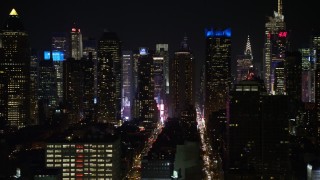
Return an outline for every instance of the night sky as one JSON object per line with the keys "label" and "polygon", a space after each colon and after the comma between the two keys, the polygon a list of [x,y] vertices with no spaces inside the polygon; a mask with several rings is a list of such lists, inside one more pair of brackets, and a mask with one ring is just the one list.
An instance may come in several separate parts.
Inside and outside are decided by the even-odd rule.
{"label": "night sky", "polygon": [[[97,39],[101,36],[104,29],[116,32],[122,41],[124,49],[135,49],[142,46],[148,47],[154,49],[156,43],[168,43],[171,55],[178,47],[185,33],[188,37],[190,47],[194,54],[197,61],[203,62],[205,44],[204,29],[208,27],[223,28],[232,27],[232,52],[233,62],[235,62],[235,55],[243,53],[245,46],[247,35],[250,35],[253,51],[254,61],[261,63],[264,32],[264,25],[268,16],[272,16],[274,10],[277,10],[277,0],[223,0],[219,1],[213,0],[169,0],[153,1],[149,0],[129,1],[117,0],[115,1],[109,0],[10,0],[1,0],[0,5],[0,22],[4,22],[13,7],[15,8],[20,16],[30,36],[31,46],[39,50],[50,49],[51,35],[54,32],[70,32],[71,28],[74,22],[81,29],[83,36],[93,37]],[[288,30],[292,30],[293,47],[298,47],[308,42],[311,29],[320,27],[320,21],[315,0],[305,0],[303,1],[283,0],[283,9]]]}

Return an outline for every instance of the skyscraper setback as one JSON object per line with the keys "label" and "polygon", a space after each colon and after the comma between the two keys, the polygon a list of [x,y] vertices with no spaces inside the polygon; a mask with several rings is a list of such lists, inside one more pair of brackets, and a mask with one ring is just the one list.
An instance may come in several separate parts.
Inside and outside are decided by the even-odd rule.
{"label": "skyscraper setback", "polygon": [[231,84],[231,29],[229,28],[222,30],[214,30],[213,28],[205,31],[206,41],[206,50],[205,73],[205,118],[208,119],[211,113],[224,109],[226,109],[226,104]]}
{"label": "skyscraper setback", "polygon": [[14,127],[21,128],[25,126],[30,117],[30,109],[25,107],[29,107],[30,101],[30,61],[30,49],[29,44],[28,35],[24,28],[19,16],[15,9],[12,9],[7,20],[4,25],[0,34],[1,38],[0,48],[3,52],[1,55],[0,67],[0,71],[4,72],[4,77],[6,77],[8,82],[7,91],[7,96],[5,97],[1,96],[1,99],[6,99],[7,101],[6,119],[9,125]]}

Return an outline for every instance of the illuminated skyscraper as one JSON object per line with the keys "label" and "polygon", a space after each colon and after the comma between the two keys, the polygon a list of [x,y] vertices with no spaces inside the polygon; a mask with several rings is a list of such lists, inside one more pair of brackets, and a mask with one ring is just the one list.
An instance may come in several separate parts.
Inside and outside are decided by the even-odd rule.
{"label": "illuminated skyscraper", "polygon": [[135,105],[134,110],[135,110],[134,114],[136,118],[139,118],[142,123],[143,126],[148,130],[150,130],[154,128],[158,119],[156,115],[157,110],[156,103],[154,99],[154,83],[153,79],[154,75],[153,68],[153,54],[149,52],[147,48],[142,47],[139,49],[140,55],[140,56],[137,63],[137,71],[138,69],[137,77],[138,83],[137,88],[137,92],[135,98]]}
{"label": "illuminated skyscraper", "polygon": [[286,30],[286,26],[284,21],[284,17],[282,13],[282,0],[278,0],[278,12],[274,12],[274,17],[269,17],[269,21],[265,25],[265,42],[264,46],[263,65],[264,81],[266,85],[267,92],[271,94],[275,94],[274,85],[274,73],[279,63],[284,61],[285,57],[285,52],[287,49],[288,44],[287,41],[288,33]]}
{"label": "illuminated skyscraper", "polygon": [[58,97],[57,102],[59,103],[63,101],[63,62],[65,59],[70,57],[69,48],[69,42],[66,33],[54,33],[52,39],[52,45],[51,50],[52,48],[52,53],[55,52],[59,52],[63,53],[63,59],[53,61],[55,69],[55,78],[57,89],[57,95]]}
{"label": "illuminated skyscraper", "polygon": [[314,102],[314,98],[313,98],[313,101],[312,101],[312,97],[313,97],[314,97],[314,65],[316,64],[312,61],[311,60],[311,48],[303,48],[299,49],[300,53],[301,53],[302,59],[302,100],[303,102],[307,102]]}
{"label": "illuminated skyscraper", "polygon": [[253,68],[253,58],[251,46],[249,35],[248,36],[245,50],[243,55],[239,55],[237,59],[237,73],[236,82],[241,82],[239,81],[243,80],[247,79],[247,75],[248,75],[251,68]]}
{"label": "illuminated skyscraper", "polygon": [[[7,120],[7,116],[8,98],[8,84],[6,75],[4,71],[0,70],[0,102],[0,120]],[[1,55],[1,49],[0,51],[0,57]]]}
{"label": "illuminated skyscraper", "polygon": [[33,50],[31,53],[30,72],[30,124],[35,125],[39,124],[38,119],[38,95],[39,77],[39,57],[37,52]]}
{"label": "illuminated skyscraper", "polygon": [[29,45],[28,36],[21,22],[20,18],[15,9],[12,9],[7,20],[4,25],[0,34],[1,40],[0,47],[3,51],[1,58],[0,65],[0,71],[3,72],[8,79],[8,86],[7,97],[0,97],[3,98],[7,98],[8,105],[6,114],[8,125],[19,128],[23,127],[27,124],[30,117],[30,109],[26,107],[30,107],[30,49]]}
{"label": "illuminated skyscraper", "polygon": [[83,49],[82,34],[79,28],[75,27],[73,27],[71,31],[71,57],[77,60],[80,60],[82,58],[83,54]]}
{"label": "illuminated skyscraper", "polygon": [[208,119],[211,113],[218,111],[222,109],[226,109],[226,104],[228,100],[228,96],[231,84],[231,29],[230,28],[223,30],[216,30],[210,29],[205,31],[206,39],[206,50],[205,73],[205,118]]}
{"label": "illuminated skyscraper", "polygon": [[120,119],[117,115],[121,116],[121,90],[120,86],[121,82],[121,72],[117,72],[121,69],[120,61],[121,55],[121,44],[119,39],[116,33],[112,32],[104,32],[102,36],[98,42],[97,54],[98,58],[98,74],[97,78],[98,82],[98,109],[97,116],[99,122],[109,122],[114,124],[118,124]]}
{"label": "illuminated skyscraper", "polygon": [[134,98],[133,90],[134,86],[133,71],[133,56],[132,51],[123,51],[122,54],[122,117],[126,120],[131,120],[131,108],[133,104],[133,96]]}
{"label": "illuminated skyscraper", "polygon": [[39,118],[42,122],[40,123],[45,123],[43,122],[50,119],[48,118],[51,118],[52,111],[56,108],[57,102],[57,87],[55,79],[55,71],[53,62],[52,58],[48,60],[41,60],[39,63],[39,85],[38,96],[39,104],[38,102],[39,108]]}
{"label": "illuminated skyscraper", "polygon": [[168,44],[156,44],[156,53],[155,53],[157,57],[163,57],[163,74],[165,87],[165,93],[168,94],[169,94],[169,63],[169,59]]}
{"label": "illuminated skyscraper", "polygon": [[[98,96],[100,95],[100,100],[99,104],[102,103],[103,97],[102,93],[105,94],[109,94],[110,96],[108,101],[112,102],[114,108],[112,108],[114,112],[114,118],[109,117],[109,120],[113,119],[118,122],[121,118],[121,82],[122,78],[121,65],[122,67],[121,60],[121,42],[118,36],[115,32],[111,32],[105,31],[100,39],[98,43]],[[103,89],[103,86],[107,87],[108,86],[111,91],[110,93],[106,93],[107,89]],[[112,78],[107,81],[102,81],[106,78]],[[103,73],[112,74],[112,77]],[[106,83],[109,85],[102,85],[102,83]],[[103,61],[109,61],[107,62],[101,62]],[[108,65],[104,64],[107,63]],[[100,84],[100,91],[99,89]],[[108,115],[111,116],[111,114]]]}
{"label": "illuminated skyscraper", "polygon": [[194,107],[194,81],[193,83],[194,77],[194,69],[193,64],[194,58],[192,53],[187,43],[187,37],[185,37],[181,43],[180,49],[174,53],[174,57],[172,62],[170,71],[171,75],[170,80],[171,89],[170,92],[171,102],[173,113],[173,117],[180,117],[181,115],[180,113],[191,105]]}

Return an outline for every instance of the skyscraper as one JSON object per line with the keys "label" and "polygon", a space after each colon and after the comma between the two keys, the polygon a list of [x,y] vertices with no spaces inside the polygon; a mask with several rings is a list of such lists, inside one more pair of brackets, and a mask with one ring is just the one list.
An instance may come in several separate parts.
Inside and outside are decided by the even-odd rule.
{"label": "skyscraper", "polygon": [[288,33],[286,30],[286,25],[284,21],[284,16],[282,13],[282,0],[278,0],[278,12],[274,12],[274,17],[269,17],[269,21],[265,25],[265,42],[264,46],[263,65],[264,81],[266,85],[267,92],[271,94],[275,94],[274,85],[274,73],[279,63],[284,61],[288,43],[287,42]]}
{"label": "skyscraper", "polygon": [[289,179],[290,175],[289,158],[289,125],[288,116],[289,112],[288,107],[289,97],[286,95],[278,95],[272,96],[266,95],[263,81],[259,79],[241,81],[239,84],[236,84],[234,90],[230,93],[231,95],[228,121],[227,125],[228,139],[228,147],[227,145],[228,157],[226,162],[225,179]]}
{"label": "skyscraper", "polygon": [[194,107],[194,69],[193,64],[194,58],[192,53],[187,43],[187,38],[186,35],[181,43],[180,49],[174,53],[174,57],[172,61],[170,72],[171,74],[170,81],[171,88],[170,92],[171,102],[173,113],[173,117],[180,117],[182,111],[188,108],[190,105]]}
{"label": "skyscraper", "polygon": [[52,53],[55,52],[59,52],[63,53],[64,56],[63,59],[59,60],[60,61],[55,60],[53,61],[55,69],[55,78],[57,89],[57,98],[58,96],[57,102],[59,103],[63,101],[63,63],[65,59],[70,57],[69,42],[66,33],[54,33],[52,39],[52,45],[51,50],[52,48]]}
{"label": "skyscraper", "polygon": [[98,57],[98,73],[97,77],[98,85],[98,112],[97,116],[99,122],[106,122],[108,121],[114,124],[118,124],[120,119],[121,113],[121,66],[120,62],[121,56],[121,43],[116,33],[112,32],[104,32],[98,43],[97,55]]}
{"label": "skyscraper", "polygon": [[138,83],[137,87],[137,91],[135,99],[135,108],[134,106],[135,112],[135,117],[139,119],[142,123],[146,130],[151,130],[155,127],[157,120],[158,120],[156,115],[157,109],[156,104],[154,98],[154,83],[153,79],[154,75],[153,68],[153,54],[149,52],[147,48],[143,47],[142,46],[139,50],[140,54],[137,64],[138,75],[137,79]]}
{"label": "skyscraper", "polygon": [[[107,105],[102,105],[103,101],[108,101],[113,104],[114,108],[111,108],[111,103],[109,108],[99,111],[102,113],[101,111],[109,111],[108,116],[115,116],[109,118],[109,120],[114,119],[113,121],[118,123],[121,118],[121,73],[122,66],[121,61],[121,42],[117,34],[114,32],[105,31],[100,39],[98,43],[98,98],[100,99],[99,106],[105,106]],[[108,100],[103,97],[109,96]]]}
{"label": "skyscraper", "polygon": [[237,83],[241,81],[246,79],[250,69],[253,68],[253,58],[251,46],[249,35],[248,36],[245,50],[243,55],[239,55],[237,59],[237,72],[236,81]]}
{"label": "skyscraper", "polygon": [[163,57],[163,72],[165,88],[165,93],[168,94],[169,94],[169,76],[169,59],[168,44],[156,44],[156,56],[161,57]]}
{"label": "skyscraper", "polygon": [[3,98],[8,98],[7,116],[8,125],[19,128],[23,127],[27,124],[30,117],[30,109],[28,108],[30,104],[30,50],[28,38],[28,35],[24,28],[20,18],[17,12],[13,8],[7,20],[4,25],[0,34],[2,42],[0,44],[3,51],[0,64],[0,71],[4,72],[5,75],[8,79],[8,86],[7,97],[0,97]]}
{"label": "skyscraper", "polygon": [[75,27],[73,27],[71,31],[71,57],[77,60],[80,60],[82,58],[83,54],[83,49],[82,34],[79,28]]}
{"label": "skyscraper", "polygon": [[205,118],[208,119],[211,113],[218,111],[222,109],[226,109],[226,103],[228,99],[228,94],[230,89],[231,83],[231,29],[229,28],[222,30],[215,30],[211,29],[205,30],[206,40],[206,50],[205,73]]}
{"label": "skyscraper", "polygon": [[133,69],[133,56],[132,51],[122,51],[122,117],[126,120],[131,120],[131,108],[133,104],[133,96],[134,98],[133,90],[134,86]]}

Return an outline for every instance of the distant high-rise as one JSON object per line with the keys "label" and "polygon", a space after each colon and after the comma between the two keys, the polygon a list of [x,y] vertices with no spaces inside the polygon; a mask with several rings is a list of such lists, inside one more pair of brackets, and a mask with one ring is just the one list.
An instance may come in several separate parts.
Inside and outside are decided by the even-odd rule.
{"label": "distant high-rise", "polygon": [[[0,102],[0,121],[7,120],[7,116],[8,98],[8,84],[7,80],[8,80],[4,71],[0,70]],[[0,51],[0,57],[1,55],[1,49]]]}
{"label": "distant high-rise", "polygon": [[133,56],[132,51],[122,51],[122,117],[126,120],[131,120],[132,117],[130,116],[132,115],[131,110],[133,103],[133,98],[134,96],[133,91],[134,81],[133,74]]}
{"label": "distant high-rise", "polygon": [[46,120],[49,120],[51,112],[56,108],[57,102],[57,85],[55,79],[55,71],[53,61],[52,59],[48,60],[41,60],[39,63],[39,88],[38,92],[39,108],[39,119],[41,119],[42,123]]}
{"label": "distant high-rise", "polygon": [[305,102],[314,102],[314,67],[315,63],[312,61],[311,56],[311,48],[303,48],[299,49],[299,51],[301,53],[302,59],[301,65],[302,71],[302,83],[301,81],[302,87],[302,101]]}
{"label": "distant high-rise", "polygon": [[[114,111],[114,118],[109,117],[109,120],[113,119],[118,122],[121,118],[121,73],[122,75],[121,68],[122,64],[121,63],[121,42],[117,34],[114,32],[105,31],[100,39],[98,43],[98,95],[100,99],[99,105],[101,105],[104,96],[106,96],[101,94],[109,94],[110,98],[112,97],[112,100],[106,100],[112,102],[114,108],[107,110],[103,111]],[[107,89],[103,89],[103,86],[110,88],[110,93],[106,93]],[[103,73],[110,73],[111,77]],[[109,85],[101,85],[106,82]],[[106,60],[108,62],[102,62]],[[106,78],[112,78],[107,80]],[[111,114],[108,115],[111,116]],[[100,85],[100,90],[99,88]]]}
{"label": "distant high-rise", "polygon": [[205,73],[205,118],[208,119],[211,113],[218,111],[222,109],[226,109],[226,103],[228,100],[228,96],[231,84],[231,30],[232,29],[228,28],[224,30],[216,30],[210,29],[205,31],[206,39],[206,50]]}
{"label": "distant high-rise", "polygon": [[71,57],[77,60],[80,60],[82,58],[83,54],[83,47],[82,34],[79,28],[75,27],[73,27],[71,31]]}
{"label": "distant high-rise", "polygon": [[8,125],[19,128],[23,127],[27,124],[30,117],[30,109],[27,107],[30,107],[30,50],[28,38],[28,35],[24,28],[20,18],[15,9],[12,9],[7,20],[4,25],[0,34],[1,40],[0,47],[3,51],[1,56],[0,69],[8,79],[8,86],[7,97],[0,96],[0,98],[7,98],[8,105],[6,114]]}
{"label": "distant high-rise", "polygon": [[244,80],[246,79],[250,69],[253,68],[253,58],[251,46],[249,35],[248,36],[245,50],[243,55],[239,55],[237,59],[237,71],[236,82],[241,82],[239,81]]}
{"label": "distant high-rise", "polygon": [[171,104],[173,113],[173,117],[180,117],[182,111],[186,109],[191,105],[194,107],[194,76],[195,70],[193,66],[194,58],[192,53],[187,43],[187,37],[185,37],[181,43],[180,49],[174,53],[174,57],[171,64],[170,75],[170,85],[171,89],[170,90]]}
{"label": "distant high-rise", "polygon": [[121,43],[116,33],[112,32],[104,32],[102,36],[98,42],[97,54],[98,58],[98,73],[97,77],[98,85],[98,112],[97,116],[99,122],[105,122],[110,121],[114,124],[118,124],[121,117],[121,60]]}
{"label": "distant high-rise", "polygon": [[163,74],[165,87],[165,93],[168,94],[169,94],[169,76],[169,59],[168,44],[156,44],[156,51],[155,55],[159,57],[163,57]]}
{"label": "distant high-rise", "polygon": [[274,73],[279,63],[284,61],[285,57],[285,51],[287,50],[288,42],[288,33],[286,30],[286,25],[284,21],[284,16],[282,13],[282,0],[278,0],[278,12],[274,12],[274,17],[269,17],[269,21],[265,25],[265,42],[264,46],[263,65],[264,81],[266,85],[267,92],[271,94],[275,94],[274,85],[274,77],[275,79]]}
{"label": "distant high-rise", "polygon": [[142,47],[139,49],[140,55],[137,63],[137,72],[138,70],[137,77],[138,84],[137,87],[137,92],[135,98],[135,102],[134,113],[135,117],[139,119],[142,123],[142,124],[146,129],[150,130],[154,128],[157,121],[158,120],[156,114],[157,110],[156,103],[154,99],[154,83],[153,79],[154,75],[153,66],[153,54],[149,52],[147,48]]}
{"label": "distant high-rise", "polygon": [[57,102],[60,103],[63,101],[63,63],[65,59],[70,57],[69,42],[68,38],[66,33],[54,33],[52,37],[52,45],[51,50],[52,48],[52,53],[55,52],[59,52],[63,53],[63,59],[58,61],[55,60],[53,61],[55,69],[55,78],[57,89],[57,95],[58,97]]}
{"label": "distant high-rise", "polygon": [[39,59],[38,54],[34,49],[31,53],[30,72],[30,124],[35,125],[36,125],[39,123],[38,114],[38,97],[39,79]]}

